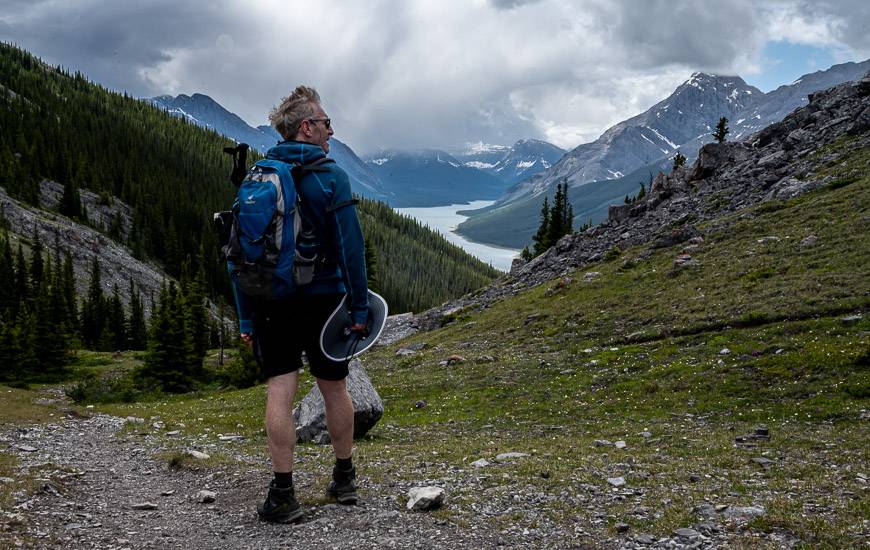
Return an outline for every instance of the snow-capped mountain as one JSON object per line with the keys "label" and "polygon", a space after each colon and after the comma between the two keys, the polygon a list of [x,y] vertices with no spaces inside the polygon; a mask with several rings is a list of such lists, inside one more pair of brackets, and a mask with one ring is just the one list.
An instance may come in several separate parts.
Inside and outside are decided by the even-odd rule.
{"label": "snow-capped mountain", "polygon": [[493,173],[509,184],[514,184],[533,175],[548,169],[559,161],[565,153],[563,149],[544,141],[531,139],[517,141],[510,149],[507,155],[500,160],[492,169]]}
{"label": "snow-capped mountain", "polygon": [[[280,141],[281,137],[271,126],[263,125],[253,128],[236,115],[223,107],[207,95],[202,94],[182,95],[174,97],[167,95],[150,98],[151,102],[171,114],[188,120],[193,123],[213,130],[237,142],[243,142],[263,153]],[[365,197],[380,200],[390,201],[390,195],[384,192],[377,177],[367,165],[345,144],[333,136],[330,140],[330,156],[347,172],[354,192]]]}
{"label": "snow-capped mountain", "polygon": [[466,166],[482,170],[501,179],[511,185],[519,181],[549,168],[559,160],[565,153],[563,149],[544,141],[532,139],[525,139],[517,142],[511,147],[500,145],[485,144],[481,142],[470,144],[463,152],[453,155]]}
{"label": "snow-capped mountain", "polygon": [[505,191],[506,184],[499,179],[478,169],[466,166],[457,158],[442,150],[426,149],[414,151],[387,150],[365,157],[365,161],[382,183],[382,189],[390,195],[389,205],[396,207],[423,207],[465,203],[475,200],[495,199]]}
{"label": "snow-capped mountain", "polygon": [[[631,185],[629,174],[642,172],[648,167],[668,166],[668,160],[678,150],[691,161],[697,155],[698,147],[713,140],[711,135],[719,118],[725,116],[729,121],[729,140],[745,139],[756,131],[780,120],[795,108],[806,103],[806,95],[849,80],[861,78],[870,67],[869,60],[859,63],[847,63],[801,77],[792,84],[780,87],[766,94],[744,82],[741,78],[700,73],[695,73],[669,96],[646,111],[606,130],[596,141],[579,146],[567,153],[552,167],[513,186],[494,205],[476,213],[458,229],[469,238],[489,243],[516,246],[516,236],[509,242],[500,236],[510,233],[517,234],[516,220],[525,220],[524,226],[519,232],[527,236],[526,243],[537,226],[532,213],[521,214],[517,208],[530,212],[539,208],[544,194],[552,195],[558,182],[567,181],[572,190],[591,183],[614,181],[611,202],[622,202],[626,187]],[[606,185],[596,185],[596,212],[606,212]],[[573,204],[575,213],[583,211],[591,212],[592,204]],[[588,218],[582,217],[577,222],[585,222]]]}

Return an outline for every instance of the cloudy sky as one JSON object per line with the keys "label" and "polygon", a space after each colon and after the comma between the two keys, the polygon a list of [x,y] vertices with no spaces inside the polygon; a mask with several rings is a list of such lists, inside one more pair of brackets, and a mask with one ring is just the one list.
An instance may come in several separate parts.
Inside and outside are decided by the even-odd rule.
{"label": "cloudy sky", "polygon": [[318,87],[339,137],[361,153],[383,148],[439,147],[452,150],[470,141],[509,144],[520,138],[537,137],[567,148],[596,139],[608,126],[641,112],[665,97],[694,71],[739,75],[765,91],[835,63],[870,59],[870,3],[866,0],[725,0],[720,2],[668,0],[367,0],[185,0],[0,0],[0,40],[16,43],[51,63],[82,71],[98,83],[142,97],[164,94],[205,93],[253,125],[264,124],[268,110],[300,82]]}

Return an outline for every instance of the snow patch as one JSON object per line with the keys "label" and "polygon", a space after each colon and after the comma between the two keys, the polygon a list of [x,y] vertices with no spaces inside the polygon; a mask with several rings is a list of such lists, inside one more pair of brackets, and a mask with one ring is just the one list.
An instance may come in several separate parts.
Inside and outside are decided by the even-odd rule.
{"label": "snow patch", "polygon": [[511,147],[495,144],[489,144],[478,141],[479,142],[467,144],[466,154],[477,154],[497,152],[508,151]]}
{"label": "snow patch", "polygon": [[549,169],[551,166],[551,164],[545,160],[541,159],[541,162],[544,169]]}
{"label": "snow patch", "polygon": [[493,168],[496,164],[477,161],[469,161],[464,164],[465,166],[477,169],[486,169]]}
{"label": "snow patch", "polygon": [[370,162],[379,166],[380,166],[392,159],[385,157],[384,158],[374,159],[370,160],[369,163]]}
{"label": "snow patch", "polygon": [[742,119],[738,119],[735,124],[739,125],[740,124],[746,119],[744,118],[740,118]]}
{"label": "snow patch", "polygon": [[524,170],[531,167],[532,166],[538,161],[535,160],[531,160],[533,161],[521,161],[516,164],[516,168],[520,170]]}
{"label": "snow patch", "polygon": [[653,128],[645,127],[650,130],[658,137],[662,140],[666,142],[671,148],[676,149],[678,146],[673,142]]}

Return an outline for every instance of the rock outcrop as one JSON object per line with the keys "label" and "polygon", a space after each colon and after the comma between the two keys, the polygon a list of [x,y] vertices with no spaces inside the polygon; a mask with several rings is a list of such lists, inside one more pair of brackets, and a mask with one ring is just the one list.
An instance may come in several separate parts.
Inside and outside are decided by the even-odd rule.
{"label": "rock outcrop", "polygon": [[[378,422],[383,415],[384,409],[383,402],[364,371],[359,360],[355,359],[350,362],[347,380],[347,388],[353,402],[354,410],[354,438],[362,437]],[[329,436],[327,432],[324,399],[316,384],[293,411],[297,437],[298,441],[313,441],[319,443],[329,443]]]}
{"label": "rock outcrop", "polygon": [[[809,104],[742,141],[706,144],[701,148],[693,165],[676,169],[669,174],[660,173],[654,180],[647,196],[634,204],[611,207],[609,220],[583,232],[566,235],[544,254],[521,266],[488,287],[420,314],[415,318],[415,325],[424,331],[436,328],[456,317],[459,311],[485,307],[494,301],[600,260],[608,254],[616,256],[629,247],[652,242],[657,246],[671,246],[701,235],[696,224],[770,200],[791,198],[828,184],[828,179],[815,177],[818,168],[835,163],[850,152],[870,145],[870,72],[860,79],[809,95]],[[852,137],[836,148],[823,149],[842,136]],[[870,172],[870,167],[864,167],[851,176],[860,177]]]}

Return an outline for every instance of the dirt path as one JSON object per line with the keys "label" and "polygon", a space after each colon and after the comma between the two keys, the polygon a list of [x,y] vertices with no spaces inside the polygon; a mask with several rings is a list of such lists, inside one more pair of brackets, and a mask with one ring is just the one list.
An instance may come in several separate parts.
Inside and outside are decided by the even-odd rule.
{"label": "dirt path", "polygon": [[[100,414],[87,419],[68,417],[58,423],[19,429],[0,435],[0,442],[18,455],[23,472],[36,473],[42,487],[36,494],[20,502],[5,519],[10,531],[0,533],[2,548],[62,548],[66,549],[181,548],[185,550],[227,548],[492,548],[510,543],[498,539],[496,534],[472,527],[461,529],[429,514],[406,512],[403,501],[392,498],[366,496],[358,507],[345,507],[321,502],[322,487],[312,486],[311,475],[301,471],[295,475],[300,501],[307,513],[300,525],[275,525],[259,522],[254,507],[263,497],[269,469],[256,466],[244,472],[219,469],[200,471],[173,468],[153,457],[153,449],[146,448],[134,436],[118,433],[125,420]],[[203,505],[191,497],[201,490],[215,491],[216,501]],[[133,504],[152,503],[157,509],[137,510]]]}

